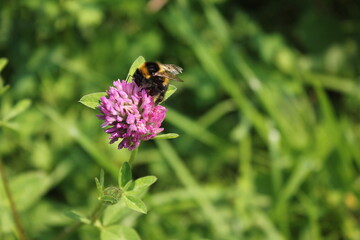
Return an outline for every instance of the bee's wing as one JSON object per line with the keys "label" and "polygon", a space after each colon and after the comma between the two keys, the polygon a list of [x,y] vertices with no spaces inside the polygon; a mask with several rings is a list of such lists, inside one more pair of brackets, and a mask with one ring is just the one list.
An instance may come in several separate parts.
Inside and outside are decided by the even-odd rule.
{"label": "bee's wing", "polygon": [[178,74],[182,73],[182,70],[184,70],[180,67],[176,65],[172,64],[161,64],[161,65],[166,72],[169,72],[175,75]]}
{"label": "bee's wing", "polygon": [[183,82],[183,80],[179,78],[175,75],[173,73],[167,72],[157,72],[153,74],[155,75],[153,76],[158,76],[167,78],[173,80],[180,82]]}

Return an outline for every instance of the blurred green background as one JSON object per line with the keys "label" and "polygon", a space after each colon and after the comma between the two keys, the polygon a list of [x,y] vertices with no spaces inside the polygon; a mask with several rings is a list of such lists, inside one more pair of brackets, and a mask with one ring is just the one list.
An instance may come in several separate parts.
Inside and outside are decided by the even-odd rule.
{"label": "blurred green background", "polygon": [[[74,221],[63,214],[70,208],[87,215],[97,202],[94,178],[102,167],[106,171],[106,185],[116,184],[117,168],[130,157],[127,150],[118,151],[115,145],[110,145],[93,110],[84,107],[77,101],[85,94],[103,91],[116,79],[124,79],[132,62],[141,55],[150,60],[176,64],[184,68],[183,83],[174,83],[179,89],[164,105],[169,108],[164,133],[175,132],[180,134],[179,139],[143,142],[133,168],[135,177],[154,175],[159,179],[144,200],[150,209],[148,215],[122,210],[121,206],[109,207],[103,220],[105,227],[117,224],[133,227],[143,239],[195,239],[360,239],[360,110],[360,49],[360,3],[355,0],[280,1],[188,0],[117,1],[113,0],[34,0],[30,1],[4,0],[0,2],[0,57],[8,58],[8,63],[1,73],[3,81],[11,87],[0,99],[0,156],[4,162],[27,234],[32,239],[50,239]],[[9,206],[0,186],[0,239],[15,239]],[[99,239],[99,231],[93,227],[84,226],[69,239]]]}

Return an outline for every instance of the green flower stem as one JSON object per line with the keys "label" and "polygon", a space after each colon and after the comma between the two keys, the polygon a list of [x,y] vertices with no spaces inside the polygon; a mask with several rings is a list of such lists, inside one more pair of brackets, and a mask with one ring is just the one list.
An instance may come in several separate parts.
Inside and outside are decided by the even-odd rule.
{"label": "green flower stem", "polygon": [[102,201],[93,212],[90,218],[91,222],[91,224],[94,224],[97,219],[102,216],[102,215],[104,211],[107,207],[108,205],[103,203]]}
{"label": "green flower stem", "polygon": [[139,146],[136,148],[132,151],[131,150],[131,155],[129,161],[128,160],[129,164],[133,164],[132,163],[134,160],[138,152],[138,148],[141,146]]}
{"label": "green flower stem", "polygon": [[[68,239],[69,235],[70,235],[81,227],[84,223],[79,221],[74,224],[73,225],[66,228],[56,237],[55,236],[54,240],[61,240]],[[100,202],[96,208],[95,208],[90,217],[91,224],[94,225],[95,221],[102,215],[107,206],[107,205]]]}
{"label": "green flower stem", "polygon": [[12,214],[12,215],[14,219],[16,230],[18,234],[19,239],[22,240],[27,240],[21,221],[19,213],[17,210],[16,205],[14,200],[10,189],[8,180],[6,176],[2,161],[2,159],[0,159],[0,172],[1,178],[3,182],[5,192],[9,201]]}

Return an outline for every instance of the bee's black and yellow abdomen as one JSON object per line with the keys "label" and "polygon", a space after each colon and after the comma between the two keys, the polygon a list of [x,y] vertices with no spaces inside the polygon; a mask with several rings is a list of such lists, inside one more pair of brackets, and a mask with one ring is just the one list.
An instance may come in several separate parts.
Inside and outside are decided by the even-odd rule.
{"label": "bee's black and yellow abdomen", "polygon": [[170,79],[164,76],[164,73],[168,72],[160,63],[156,62],[146,62],[141,65],[138,68],[134,73],[133,78],[136,84],[140,87],[147,90],[148,94],[156,98],[155,103],[157,104],[163,101],[164,97],[169,85]]}
{"label": "bee's black and yellow abdomen", "polygon": [[170,79],[169,78],[165,78],[164,76],[163,80],[162,85],[166,86],[169,85],[170,81]]}
{"label": "bee's black and yellow abdomen", "polygon": [[146,63],[144,63],[136,70],[142,74],[143,78],[146,78],[147,79],[151,77],[151,75],[147,68]]}

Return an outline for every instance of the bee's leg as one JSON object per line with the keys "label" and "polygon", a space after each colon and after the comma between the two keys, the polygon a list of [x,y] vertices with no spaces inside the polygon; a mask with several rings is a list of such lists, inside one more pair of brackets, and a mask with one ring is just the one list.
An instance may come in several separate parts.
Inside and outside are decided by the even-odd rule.
{"label": "bee's leg", "polygon": [[164,99],[166,91],[167,91],[168,87],[168,85],[164,86],[162,84],[161,90],[160,88],[160,93],[155,102],[157,104],[161,103]]}
{"label": "bee's leg", "polygon": [[157,98],[155,102],[156,105],[160,103],[160,101],[161,103],[164,98],[165,93],[160,93],[160,94]]}

